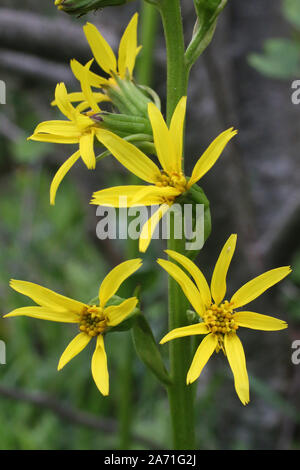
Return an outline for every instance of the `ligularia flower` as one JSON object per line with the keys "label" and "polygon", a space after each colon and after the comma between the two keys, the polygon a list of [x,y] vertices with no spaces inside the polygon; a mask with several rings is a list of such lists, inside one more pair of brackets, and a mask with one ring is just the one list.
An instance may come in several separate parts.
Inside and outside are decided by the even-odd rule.
{"label": "ligularia flower", "polygon": [[[79,149],[66,160],[57,172],[51,184],[50,193],[50,203],[55,205],[55,199],[57,190],[61,182],[67,173],[80,157],[83,161],[88,169],[94,169],[96,165],[96,159],[94,149],[94,139],[100,127],[84,111],[92,106],[91,114],[101,111],[97,103],[104,101],[109,101],[108,97],[101,93],[92,93],[89,87],[84,88],[83,92],[68,94],[67,90],[64,83],[60,83],[56,86],[55,95],[55,102],[59,109],[69,120],[55,120],[42,122],[36,128],[33,134],[29,139],[37,141],[65,144],[79,144]],[[88,74],[90,63],[83,68],[83,72]],[[82,101],[77,107],[72,106],[74,101]]]}
{"label": "ligularia flower", "polygon": [[114,327],[124,321],[134,310],[138,302],[136,297],[128,298],[118,305],[107,306],[108,302],[117,291],[122,283],[131,275],[141,267],[142,263],[141,259],[133,259],[122,263],[111,270],[100,285],[99,294],[99,305],[89,305],[58,294],[46,288],[30,282],[15,280],[11,280],[10,284],[13,289],[29,297],[40,305],[18,308],[3,317],[26,316],[46,320],[69,323],[77,323],[79,328],[80,332],[71,342],[64,351],[59,361],[58,370],[62,369],[70,360],[84,349],[93,337],[97,338],[95,351],[92,358],[91,369],[94,380],[98,388],[103,395],[109,395],[109,377],[107,365],[107,359],[104,344],[104,335],[107,329]]}
{"label": "ligularia flower", "polygon": [[118,161],[134,174],[151,185],[146,186],[140,185],[122,186],[105,189],[94,193],[91,203],[98,205],[118,207],[149,206],[159,205],[158,209],[143,226],[140,237],[139,248],[141,252],[145,252],[150,242],[156,226],[178,197],[186,192],[206,174],[218,159],[229,140],[238,132],[230,128],[219,135],[210,145],[197,162],[189,179],[184,175],[182,165],[183,141],[183,132],[186,109],[186,97],[182,97],[175,110],[169,128],[168,128],[160,111],[153,103],[149,103],[148,112],[153,132],[154,142],[161,169],[147,156],[135,146],[112,133],[101,128],[97,135],[102,144],[113,154]]}
{"label": "ligularia flower", "polygon": [[[137,33],[138,15],[136,12],[130,21],[121,39],[119,47],[118,60],[110,46],[93,24],[87,23],[84,27],[84,32],[93,54],[96,61],[103,71],[109,75],[109,78],[102,77],[92,72],[87,73],[91,86],[98,87],[113,86],[116,84],[114,76],[116,75],[122,79],[128,78],[132,80],[133,71],[135,66],[136,58],[141,48],[137,46]],[[75,76],[80,80],[80,73],[83,66],[75,59],[71,61],[71,67]]]}
{"label": "ligularia flower", "polygon": [[172,330],[160,341],[161,345],[173,339],[191,335],[206,335],[196,352],[187,375],[187,384],[194,382],[200,375],[203,369],[213,352],[222,350],[226,356],[233,373],[236,392],[241,401],[245,406],[249,401],[249,383],[243,346],[237,335],[238,327],[245,327],[258,330],[275,331],[287,328],[286,322],[272,317],[249,311],[236,311],[258,297],[269,288],[285,278],[292,270],[289,266],[281,267],[268,271],[248,282],[235,292],[229,301],[224,299],[226,292],[226,276],[236,246],[237,236],[233,234],[229,237],[222,250],[217,261],[213,274],[210,287],[200,269],[189,259],[183,255],[171,250],[166,250],[166,253],[185,269],[192,276],[193,282],[179,266],[167,260],[159,259],[158,263],[178,282],[189,301],[201,319],[200,323]]}

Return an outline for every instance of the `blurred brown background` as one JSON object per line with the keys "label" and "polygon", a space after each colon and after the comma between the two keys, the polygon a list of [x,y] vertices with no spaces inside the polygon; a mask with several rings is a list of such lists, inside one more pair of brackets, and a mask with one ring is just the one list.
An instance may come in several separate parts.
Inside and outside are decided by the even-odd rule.
{"label": "blurred brown background", "polygon": [[[220,18],[214,40],[192,70],[188,98],[186,154],[188,171],[216,134],[231,126],[238,128],[239,133],[214,168],[201,183],[211,203],[213,232],[198,259],[202,270],[210,277],[217,255],[230,233],[238,233],[238,246],[230,272],[229,288],[231,292],[252,277],[274,267],[292,263],[294,274],[250,306],[252,310],[286,319],[291,327],[283,332],[242,331],[240,336],[244,344],[250,378],[251,401],[249,407],[243,407],[235,396],[231,375],[225,359],[220,354],[209,363],[198,382],[199,449],[299,449],[300,397],[300,365],[291,364],[292,342],[300,337],[299,287],[300,283],[300,199],[299,195],[300,105],[291,104],[292,81],[300,78],[300,62],[285,75],[259,69],[249,58],[256,52],[266,64],[270,57],[262,56],[266,41],[273,37],[292,40],[297,52],[300,39],[300,17],[295,8],[295,21],[287,21],[282,1],[256,0],[249,2],[231,0]],[[93,296],[104,273],[124,257],[124,245],[120,242],[98,241],[95,234],[97,220],[94,207],[87,204],[93,191],[122,181],[124,170],[112,159],[101,161],[101,171],[89,172],[79,163],[70,173],[60,188],[55,208],[50,208],[48,202],[49,184],[57,168],[71,153],[69,146],[33,143],[25,141],[39,121],[57,118],[58,114],[50,105],[57,82],[64,81],[70,90],[78,89],[69,67],[70,58],[87,61],[91,55],[81,28],[86,20],[95,23],[116,52],[123,29],[140,2],[121,7],[112,8],[78,19],[57,12],[52,2],[2,0],[0,10],[0,78],[7,86],[7,105],[0,105],[0,294],[3,313],[24,304],[24,298],[9,291],[8,282],[11,277],[33,281],[85,302]],[[89,371],[90,350],[58,375],[55,364],[73,331],[64,327],[28,319],[0,322],[0,338],[7,343],[7,365],[0,365],[0,449],[118,448],[122,366],[117,350],[124,338],[112,337],[110,349],[112,396],[104,401],[95,390]],[[169,447],[165,393],[138,360],[133,360],[134,407],[131,448]],[[152,242],[147,258],[148,273],[144,307],[159,340],[166,328],[165,276],[157,272],[153,258],[162,252],[159,242]],[[163,35],[159,26],[156,44],[153,87],[165,101],[165,56]],[[195,20],[192,0],[182,0],[182,7],[187,43]],[[280,71],[287,70],[288,51],[271,58]]]}

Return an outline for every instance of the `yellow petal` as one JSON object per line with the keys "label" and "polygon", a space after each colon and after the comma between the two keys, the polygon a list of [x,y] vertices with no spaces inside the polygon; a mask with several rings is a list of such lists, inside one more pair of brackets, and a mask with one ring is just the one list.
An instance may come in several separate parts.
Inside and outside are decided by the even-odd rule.
{"label": "yellow petal", "polygon": [[182,337],[194,335],[205,334],[209,333],[209,331],[205,323],[198,323],[200,324],[196,324],[183,327],[179,328],[173,330],[163,337],[161,341],[160,340],[160,344],[163,344],[171,340]]}
{"label": "yellow petal", "polygon": [[175,158],[174,163],[176,162],[175,166],[176,168],[176,172],[179,173],[182,171],[183,144],[183,135],[186,110],[187,97],[182,97],[178,103],[172,117],[170,125],[170,136],[173,143],[175,154]]}
{"label": "yellow petal", "polygon": [[211,284],[211,290],[212,296],[216,304],[219,304],[223,300],[227,290],[226,281],[227,274],[230,264],[233,255],[235,250],[237,239],[237,234],[232,234],[227,241],[224,246],[220,254],[216,264],[213,274]]}
{"label": "yellow petal", "polygon": [[107,326],[112,327],[117,325],[124,321],[128,315],[130,315],[135,308],[138,302],[138,300],[136,297],[132,297],[123,301],[120,305],[114,306],[110,306],[105,309],[105,317],[106,315],[108,319],[107,324]]}
{"label": "yellow petal", "polygon": [[100,392],[105,396],[109,395],[109,376],[107,366],[107,358],[105,350],[103,337],[100,333],[97,338],[97,343],[95,351],[92,358],[91,369],[93,378]]}
{"label": "yellow petal", "polygon": [[73,137],[57,135],[48,134],[40,133],[36,133],[38,134],[34,134],[27,139],[35,141],[52,143],[65,144],[72,144],[79,143],[79,137]]}
{"label": "yellow petal", "polygon": [[233,372],[235,389],[238,396],[242,403],[245,405],[249,403],[249,382],[244,351],[243,346],[241,342],[236,333],[229,333],[224,336],[224,344],[226,353],[232,372]]}
{"label": "yellow petal", "polygon": [[88,22],[84,27],[84,32],[91,49],[96,60],[99,65],[106,73],[111,74],[111,72],[117,73],[116,66],[116,59],[114,53],[109,45],[94,25]]}
{"label": "yellow petal", "polygon": [[176,172],[178,165],[176,158],[176,153],[174,149],[174,145],[171,139],[170,133],[168,128],[162,115],[158,108],[152,103],[148,103],[148,113],[152,128],[155,147],[157,152],[157,156],[163,169],[168,173]]}
{"label": "yellow petal", "polygon": [[119,74],[121,78],[126,78],[126,71],[128,70],[130,78],[132,78],[133,70],[135,65],[137,45],[137,33],[138,15],[139,14],[135,13],[128,25],[124,33],[120,42],[119,51],[118,64]]}
{"label": "yellow petal", "polygon": [[204,303],[208,308],[211,304],[211,298],[210,289],[204,276],[200,269],[196,265],[195,263],[185,256],[172,250],[165,250],[169,257],[173,258],[173,259],[184,267],[194,279],[199,290]]}
{"label": "yellow petal", "polygon": [[10,286],[16,291],[31,298],[33,300],[38,304],[44,307],[48,307],[55,310],[63,310],[75,313],[80,314],[86,306],[85,304],[61,295],[54,292],[48,289],[37,284],[25,281],[16,280],[12,279],[10,282]]}
{"label": "yellow petal", "polygon": [[91,204],[106,206],[110,206],[119,208],[130,207],[147,206],[159,204],[161,203],[161,193],[158,194],[155,192],[146,195],[146,197],[140,198],[136,203],[136,195],[145,188],[145,186],[139,185],[131,185],[129,186],[120,186],[109,188],[93,193]]}
{"label": "yellow petal", "polygon": [[19,308],[14,310],[8,314],[4,315],[3,318],[22,316],[25,316],[38,319],[58,322],[73,323],[78,323],[79,318],[76,313],[64,310],[59,311],[59,309],[55,310],[48,307],[28,306],[30,307],[25,307]]}
{"label": "yellow petal", "polygon": [[96,100],[92,91],[90,82],[89,81],[89,71],[91,64],[92,66],[93,59],[87,63],[84,67],[82,67],[79,80],[81,85],[81,88],[85,98],[89,104],[89,105],[91,109],[94,113],[98,113],[101,112],[100,108],[98,105],[97,100]]}
{"label": "yellow petal", "polygon": [[193,282],[191,280],[184,272],[183,270],[173,263],[169,261],[161,259],[158,259],[157,261],[159,265],[169,273],[169,275],[173,277],[178,283],[181,287],[184,293],[190,302],[196,312],[201,316],[203,316],[205,309],[200,293]]}
{"label": "yellow petal", "polygon": [[114,156],[119,162],[135,175],[147,182],[151,183],[155,183],[161,178],[161,173],[159,169],[152,160],[148,157],[140,150],[132,144],[128,142],[116,135],[106,130],[99,129],[95,132],[98,139]]}
{"label": "yellow petal", "polygon": [[259,296],[269,288],[277,283],[287,276],[291,272],[291,268],[288,266],[277,268],[268,271],[250,281],[245,284],[232,296],[231,301],[234,305],[234,308],[238,308],[247,304]]}
{"label": "yellow petal", "polygon": [[257,330],[272,331],[276,331],[284,329],[288,327],[287,323],[284,321],[270,316],[252,312],[248,311],[244,311],[242,312],[238,312],[234,314],[234,319],[237,324],[242,327],[245,327]]}
{"label": "yellow petal", "polygon": [[73,122],[68,121],[56,120],[51,121],[46,121],[39,124],[35,129],[34,134],[44,133],[48,133],[54,135],[60,135],[64,137],[68,137],[79,138],[80,133],[76,127]]}
{"label": "yellow petal", "polygon": [[[101,87],[102,85],[106,85],[108,82],[108,80],[94,73],[89,70],[88,73],[88,79],[91,86],[96,87]],[[77,61],[77,60],[73,59],[70,63],[72,71],[75,77],[80,81],[80,78],[82,74],[82,70],[84,66]],[[71,101],[71,98],[69,93],[69,98]]]}
{"label": "yellow petal", "polygon": [[100,306],[104,307],[106,303],[117,291],[122,283],[136,271],[142,266],[142,261],[139,257],[138,259],[129,260],[122,263],[112,269],[104,279],[101,285],[99,290],[99,294]]}
{"label": "yellow petal", "polygon": [[[68,96],[70,102],[81,102],[85,100],[85,94],[84,96],[83,92],[72,92],[74,93],[69,93]],[[97,102],[110,102],[111,100],[108,95],[98,92],[93,92],[94,98],[95,98]],[[56,104],[55,100],[50,104],[53,106],[57,105]],[[92,86],[93,86],[90,82],[89,80],[89,84]]]}
{"label": "yellow petal", "polygon": [[[92,98],[95,102],[96,103],[105,102],[109,102],[111,101],[109,97],[106,95],[105,94],[92,92]],[[81,101],[76,107],[76,112],[81,113],[85,112],[86,111],[91,108],[91,104],[87,101]],[[85,97],[83,97],[83,100],[85,100]]]}
{"label": "yellow petal", "polygon": [[151,205],[162,204],[166,199],[170,199],[170,204],[173,200],[173,199],[181,194],[181,192],[175,188],[170,186],[162,187],[151,185],[148,186],[144,186],[141,190],[137,192],[132,202],[136,204],[140,203],[140,205],[146,205],[141,202],[144,201],[149,201],[149,200],[153,201]]}
{"label": "yellow petal", "polygon": [[[69,101],[72,103],[75,102],[79,102],[84,100],[84,96],[82,92],[72,92],[68,94]],[[56,100],[55,99],[51,102],[51,106],[57,106]]]}
{"label": "yellow petal", "polygon": [[187,384],[193,383],[200,375],[204,367],[215,350],[218,342],[217,340],[217,336],[212,334],[208,334],[202,341],[197,350],[195,354],[191,365],[187,375]]}
{"label": "yellow petal", "polygon": [[68,119],[72,121],[74,117],[75,112],[74,108],[70,102],[65,84],[64,83],[60,83],[56,85],[55,96],[55,100],[57,105],[60,110]]}
{"label": "yellow petal", "polygon": [[143,253],[145,253],[151,241],[154,231],[161,219],[169,209],[170,207],[169,205],[164,203],[158,209],[148,220],[143,226],[143,227],[140,234],[139,243],[139,251]]}
{"label": "yellow petal", "polygon": [[206,174],[215,163],[217,161],[228,142],[237,134],[237,131],[230,128],[222,133],[214,140],[203,154],[199,159],[194,168],[190,179],[188,185],[190,187]]}
{"label": "yellow petal", "polygon": [[79,144],[80,152],[82,158],[84,162],[88,169],[95,169],[96,165],[96,159],[94,149],[94,132],[91,130],[90,132],[81,136]]}
{"label": "yellow petal", "polygon": [[83,113],[90,109],[90,105],[87,101],[83,101],[76,106],[76,111],[79,113]]}
{"label": "yellow petal", "polygon": [[61,182],[67,173],[70,169],[80,157],[80,153],[81,152],[77,151],[62,164],[55,175],[51,183],[50,192],[50,204],[53,205],[55,204],[56,193]]}
{"label": "yellow petal", "polygon": [[91,337],[85,333],[79,333],[69,344],[63,353],[59,361],[58,368],[56,369],[60,370],[72,359],[82,351],[87,345],[90,341]]}

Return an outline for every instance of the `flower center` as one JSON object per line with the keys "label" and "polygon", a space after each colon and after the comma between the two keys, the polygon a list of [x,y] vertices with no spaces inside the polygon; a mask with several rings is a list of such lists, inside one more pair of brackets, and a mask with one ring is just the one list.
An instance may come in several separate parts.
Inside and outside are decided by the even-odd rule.
{"label": "flower center", "polygon": [[106,318],[104,314],[104,310],[100,307],[94,305],[88,308],[81,313],[79,321],[79,330],[87,334],[92,337],[96,336],[104,332],[106,328]]}
{"label": "flower center", "polygon": [[160,179],[156,184],[156,186],[163,187],[171,186],[177,189],[182,193],[186,191],[186,187],[187,183],[186,179],[183,173],[173,173],[169,174],[162,170]]}
{"label": "flower center", "polygon": [[204,317],[204,321],[206,325],[209,329],[211,333],[216,334],[218,338],[218,345],[215,352],[219,352],[221,348],[226,356],[223,341],[224,343],[224,335],[230,333],[235,332],[239,328],[234,319],[234,313],[232,308],[232,304],[226,300],[225,302],[219,305],[214,304],[206,310]]}
{"label": "flower center", "polygon": [[206,311],[204,318],[205,323],[212,333],[219,334],[223,334],[223,335],[227,333],[234,332],[238,329],[238,325],[235,323],[233,311],[229,302],[226,301],[219,306],[214,304],[209,308]]}

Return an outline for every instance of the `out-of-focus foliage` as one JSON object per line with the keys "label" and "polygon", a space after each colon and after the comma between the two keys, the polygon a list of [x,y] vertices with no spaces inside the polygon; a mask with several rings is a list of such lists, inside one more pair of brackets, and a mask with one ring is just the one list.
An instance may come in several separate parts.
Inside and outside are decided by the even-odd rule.
{"label": "out-of-focus foliage", "polygon": [[[100,282],[108,270],[108,266],[86,233],[84,204],[80,199],[74,185],[66,179],[59,203],[54,208],[49,205],[49,186],[51,179],[46,169],[36,164],[32,166],[18,165],[16,172],[7,177],[1,187],[0,207],[1,227],[0,234],[1,242],[0,263],[1,315],[16,307],[34,304],[8,287],[10,277],[34,281],[59,292],[87,302],[97,293]],[[99,418],[117,418],[119,395],[122,391],[119,374],[121,365],[119,349],[126,345],[126,338],[130,333],[115,333],[108,336],[106,342],[111,378],[111,396],[106,399],[101,397],[91,378],[89,367],[93,346],[88,348],[60,372],[56,370],[59,357],[76,331],[73,326],[25,318],[19,318],[14,321],[1,320],[0,338],[5,341],[7,348],[7,365],[0,366],[1,384],[35,392],[41,392],[72,407],[95,414]],[[114,448],[118,446],[118,433],[100,433],[63,422],[52,413],[22,402],[8,401],[0,410],[0,422],[7,424],[0,427],[0,449],[75,449]],[[142,435],[152,436],[154,424],[162,431],[156,436],[163,442],[167,433],[167,423],[161,422],[160,403],[151,403],[151,414],[149,409],[142,407]],[[139,400],[149,402],[149,391],[159,395],[159,385],[150,377],[143,383],[144,367],[137,362],[135,372],[139,387]],[[154,320],[161,315],[163,301],[158,298],[147,310]]]}
{"label": "out-of-focus foliage", "polygon": [[300,4],[299,0],[283,0],[282,8],[282,12],[287,21],[291,24],[292,28],[291,38],[274,38],[266,40],[263,47],[263,53],[252,53],[248,58],[249,63],[261,73],[266,76],[273,78],[282,79],[293,78],[300,74]]}
{"label": "out-of-focus foliage", "polygon": [[298,0],[284,0],[282,8],[284,14],[287,20],[298,29],[300,29],[300,5]]}
{"label": "out-of-focus foliage", "polygon": [[[32,85],[28,79],[22,79],[17,72],[9,76],[7,104],[0,109],[24,134],[13,140],[0,134],[0,285],[1,315],[26,304],[26,298],[10,289],[8,284],[11,277],[33,281],[82,301],[88,301],[97,294],[99,283],[110,268],[102,242],[95,243],[90,234],[96,229],[87,218],[88,211],[87,198],[80,193],[80,184],[73,171],[64,179],[55,208],[49,206],[49,185],[63,155],[56,159],[57,146],[26,141],[36,124],[45,118],[53,119],[53,111],[47,116],[54,86],[40,80],[39,85]],[[7,365],[0,365],[0,387],[45,395],[76,410],[91,413],[97,420],[112,419],[115,424],[115,431],[98,431],[61,418],[59,414],[38,405],[0,395],[0,449],[116,449],[119,445],[118,424],[120,400],[124,390],[124,371],[127,365],[126,349],[132,347],[130,332],[116,332],[107,336],[106,344],[111,384],[111,395],[107,398],[101,397],[91,377],[90,362],[94,344],[88,347],[60,372],[56,370],[59,357],[74,335],[76,326],[21,318],[0,320],[0,339],[7,343]],[[300,324],[299,290],[300,282],[300,255],[292,262],[294,271],[284,292],[285,309],[266,313],[279,315],[290,323],[284,339],[274,335],[271,342],[264,344],[264,332],[258,333],[254,345],[244,330],[242,334],[251,373],[251,403],[244,410],[235,397],[230,370],[221,354],[216,356],[197,384],[197,397],[196,416],[199,449],[242,449],[275,448],[279,445],[279,434],[285,432],[283,422],[290,419],[294,426],[299,426],[298,412],[289,400],[288,392],[292,387],[291,375],[298,375],[298,367],[291,364],[289,335],[296,335]],[[154,441],[161,448],[169,448],[169,415],[166,394],[154,376],[134,354],[133,349],[133,432]],[[155,266],[155,255],[162,255],[161,248],[156,242],[146,256],[145,269],[138,275],[142,288],[142,308],[153,330],[155,338],[158,342],[167,331],[166,278]],[[67,16],[57,12],[51,2],[3,0],[4,7],[20,9],[45,14]],[[113,185],[124,184],[125,172],[119,174],[112,162],[104,160],[97,174]],[[299,29],[299,0],[286,1],[295,38]],[[82,167],[82,184],[90,195],[90,174]],[[205,121],[200,109],[193,123],[198,139],[200,126]],[[121,256],[125,253],[125,247],[121,240],[114,240],[114,247]],[[131,448],[151,448],[151,442],[147,445],[133,438]],[[296,449],[300,445],[292,431],[287,444]],[[210,272],[202,253],[199,257],[199,266]],[[159,348],[166,361],[168,344]],[[286,355],[279,357],[278,345]],[[266,356],[269,375],[265,377]],[[208,94],[205,100],[213,108]],[[294,402],[299,393],[294,391]],[[190,2],[182,1],[183,7]]]}

